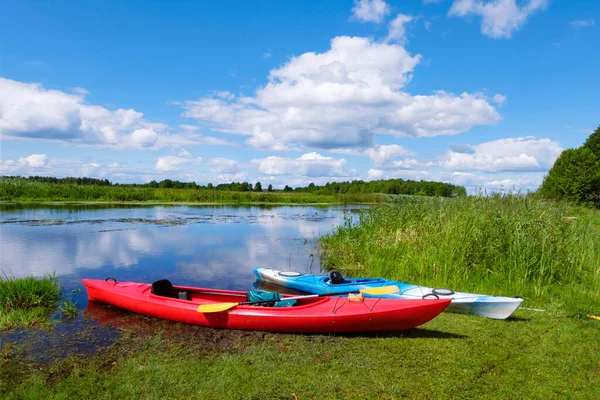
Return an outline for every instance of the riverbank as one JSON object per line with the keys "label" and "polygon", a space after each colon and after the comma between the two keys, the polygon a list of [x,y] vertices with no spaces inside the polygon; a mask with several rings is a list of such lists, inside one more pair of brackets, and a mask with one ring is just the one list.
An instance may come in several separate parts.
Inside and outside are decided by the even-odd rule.
{"label": "riverbank", "polygon": [[[99,306],[85,312],[86,320],[101,322],[100,326],[78,331],[74,337],[57,332],[54,339],[30,340],[0,349],[0,395],[7,399],[34,398],[196,398],[217,399],[264,398],[285,399],[338,398],[400,398],[423,399],[478,398],[595,398],[600,380],[600,345],[597,339],[600,332],[600,323],[596,320],[568,318],[563,313],[520,310],[509,320],[502,321],[445,313],[419,328],[393,334],[353,335],[301,335],[221,330],[172,323],[129,313],[109,307]],[[97,331],[115,326],[117,339],[110,346],[99,341]],[[36,350],[47,354],[57,348],[61,349],[51,361],[35,360]],[[97,346],[95,353],[75,349],[75,343],[82,348]]]}

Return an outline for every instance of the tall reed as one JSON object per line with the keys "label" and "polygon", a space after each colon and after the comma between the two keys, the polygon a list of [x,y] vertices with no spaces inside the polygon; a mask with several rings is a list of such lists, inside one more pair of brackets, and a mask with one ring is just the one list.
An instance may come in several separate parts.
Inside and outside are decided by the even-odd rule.
{"label": "tall reed", "polygon": [[349,218],[331,234],[321,238],[321,251],[325,265],[355,276],[379,276],[422,285],[451,288],[462,291],[478,291],[491,294],[520,295],[536,302],[551,302],[577,313],[589,311],[600,312],[600,217],[597,211],[561,203],[544,202],[533,196],[510,195],[474,196],[451,199],[419,198],[403,198],[391,205],[375,207],[361,215],[358,223]]}

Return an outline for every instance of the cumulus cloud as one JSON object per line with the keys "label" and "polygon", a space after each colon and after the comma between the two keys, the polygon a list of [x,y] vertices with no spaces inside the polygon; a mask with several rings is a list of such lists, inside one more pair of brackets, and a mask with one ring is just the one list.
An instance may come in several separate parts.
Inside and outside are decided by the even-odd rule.
{"label": "cumulus cloud", "polygon": [[336,37],[331,42],[331,48],[323,53],[304,53],[270,72],[268,84],[258,89],[253,97],[226,98],[211,96],[180,103],[184,109],[183,116],[196,119],[212,130],[249,136],[246,143],[254,147],[285,150],[294,145],[325,149],[372,147],[374,134],[417,137],[455,134],[466,131],[474,125],[495,124],[501,118],[494,107],[480,94],[463,93],[459,95],[438,91],[430,95],[411,95],[401,90],[412,78],[413,70],[420,61],[420,55],[410,55],[400,44],[380,43],[369,38],[353,37]]}
{"label": "cumulus cloud", "polygon": [[259,127],[255,126],[253,130],[252,137],[246,140],[245,143],[254,148],[261,149],[265,149],[277,151],[288,151],[289,147],[279,142],[271,132],[265,132],[261,131]]}
{"label": "cumulus cloud", "polygon": [[323,156],[315,152],[307,153],[298,158],[287,158],[272,156],[262,159],[252,160],[252,163],[257,165],[260,172],[266,175],[298,175],[310,177],[321,177],[325,176],[334,177],[342,177],[349,176],[349,173],[342,170],[342,167],[346,164],[346,160]]}
{"label": "cumulus cloud", "polygon": [[414,159],[404,159],[402,160],[394,161],[392,164],[392,168],[403,169],[426,169],[434,167],[435,163],[432,161],[425,161]]}
{"label": "cumulus cloud", "polygon": [[472,152],[461,152],[451,151],[446,154],[440,164],[443,168],[456,171],[471,171],[475,170],[492,172],[503,171],[542,171],[549,170],[562,151],[559,143],[548,139],[540,139],[533,137],[522,137],[518,138],[509,138],[483,143],[472,147]]}
{"label": "cumulus cloud", "polygon": [[502,107],[506,101],[507,97],[503,95],[499,94],[497,94],[493,96],[493,101],[500,107]]}
{"label": "cumulus cloud", "polygon": [[395,144],[390,145],[376,145],[372,148],[367,149],[364,154],[373,160],[374,164],[374,168],[385,168],[394,160],[400,157],[405,156],[412,154],[412,153],[400,146]]}
{"label": "cumulus cloud", "polygon": [[510,38],[513,32],[519,30],[530,15],[537,11],[545,8],[547,4],[547,0],[528,0],[519,6],[515,0],[455,0],[448,14],[452,16],[466,17],[467,16],[478,16],[482,18],[481,29],[483,34],[495,39],[504,38]]}
{"label": "cumulus cloud", "polygon": [[0,160],[0,173],[21,174],[38,173],[42,170],[51,168],[51,160],[44,154],[32,154],[26,157],[21,157],[17,160],[10,159]]}
{"label": "cumulus cloud", "polygon": [[398,43],[403,45],[407,42],[405,25],[414,19],[411,15],[398,14],[398,16],[390,22],[389,31],[388,35],[386,38],[386,42],[393,42]]}
{"label": "cumulus cloud", "polygon": [[27,157],[19,159],[19,163],[28,167],[33,168],[41,168],[47,166],[48,162],[48,157],[44,154],[33,154]]}
{"label": "cumulus cloud", "polygon": [[158,171],[168,172],[169,171],[179,171],[181,165],[199,165],[202,161],[202,157],[195,157],[191,156],[188,152],[183,149],[178,156],[167,156],[159,157],[156,164],[155,169]]}
{"label": "cumulus cloud", "polygon": [[385,17],[391,11],[389,6],[384,0],[355,0],[352,10],[352,18],[364,23],[367,22],[381,23]]}
{"label": "cumulus cloud", "polygon": [[160,132],[166,129],[165,124],[153,123],[145,120],[142,113],[132,110],[119,109],[112,111],[100,106],[89,105],[84,102],[85,90],[80,88],[73,89],[74,94],[44,88],[38,83],[24,83],[0,77],[0,135],[5,138],[19,138],[26,137],[40,139],[55,139],[84,144],[99,144],[117,147],[140,148],[152,146],[156,141]]}
{"label": "cumulus cloud", "polygon": [[225,174],[238,174],[238,165],[239,165],[238,161],[232,159],[220,158],[215,158],[208,161],[208,164],[213,166],[212,171],[215,172]]}

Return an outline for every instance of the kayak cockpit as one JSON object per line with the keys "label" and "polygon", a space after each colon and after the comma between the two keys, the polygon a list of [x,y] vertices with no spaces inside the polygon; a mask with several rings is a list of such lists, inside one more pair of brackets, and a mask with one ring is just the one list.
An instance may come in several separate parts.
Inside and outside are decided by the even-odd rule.
{"label": "kayak cockpit", "polygon": [[[327,300],[320,298],[311,297],[303,299],[285,300],[285,296],[278,293],[259,291],[252,291],[248,292],[213,289],[200,289],[192,287],[182,286],[175,286],[167,279],[162,279],[152,283],[150,287],[150,296],[161,298],[165,298],[198,304],[204,304],[228,302],[236,302],[257,301],[274,300],[271,302],[246,306],[257,307],[263,306],[279,308],[288,308],[292,307],[296,309],[299,307],[315,305]],[[272,298],[268,296],[273,294]]]}

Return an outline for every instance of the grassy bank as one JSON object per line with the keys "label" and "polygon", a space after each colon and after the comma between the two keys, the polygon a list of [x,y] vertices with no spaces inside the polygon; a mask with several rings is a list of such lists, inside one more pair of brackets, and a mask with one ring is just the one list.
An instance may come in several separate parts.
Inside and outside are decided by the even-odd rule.
{"label": "grassy bank", "polygon": [[[597,340],[600,330],[598,321],[564,318],[553,314],[519,310],[513,320],[501,321],[454,314],[443,314],[421,328],[391,335],[283,335],[213,330],[176,324],[166,325],[149,318],[122,329],[119,342],[91,357],[72,357],[47,364],[28,363],[20,354],[19,348],[5,349],[0,356],[0,393],[4,399],[40,398],[83,398],[106,399],[117,398],[288,399],[339,398],[362,399],[395,399],[521,398],[534,399],[565,398],[596,399],[600,382],[600,345]],[[147,336],[142,332],[149,327],[157,329],[157,334]]]}
{"label": "grassy bank", "polygon": [[14,202],[27,201],[104,202],[160,202],[164,203],[173,202],[202,203],[262,203],[295,204],[335,203],[342,204],[367,204],[380,203],[386,201],[386,197],[376,194],[361,194],[319,195],[308,193],[286,192],[239,192],[195,189],[175,189],[123,186],[108,186],[47,183],[7,178],[0,178],[0,201],[10,201]]}
{"label": "grassy bank", "polygon": [[597,210],[576,207],[563,203],[547,203],[533,197],[503,196],[444,199],[404,198],[392,205],[373,208],[361,216],[360,223],[356,224],[349,219],[333,233],[323,238],[321,242],[322,252],[327,266],[352,276],[377,276],[434,287],[447,287],[461,291],[524,296],[526,305],[542,305],[547,308],[568,310],[571,314],[600,313],[598,300],[600,292],[600,217]]}
{"label": "grassy bank", "polygon": [[0,331],[20,326],[29,326],[46,322],[58,303],[60,296],[60,287],[57,279],[51,275],[40,279],[31,277],[25,278],[8,278],[0,279]]}

